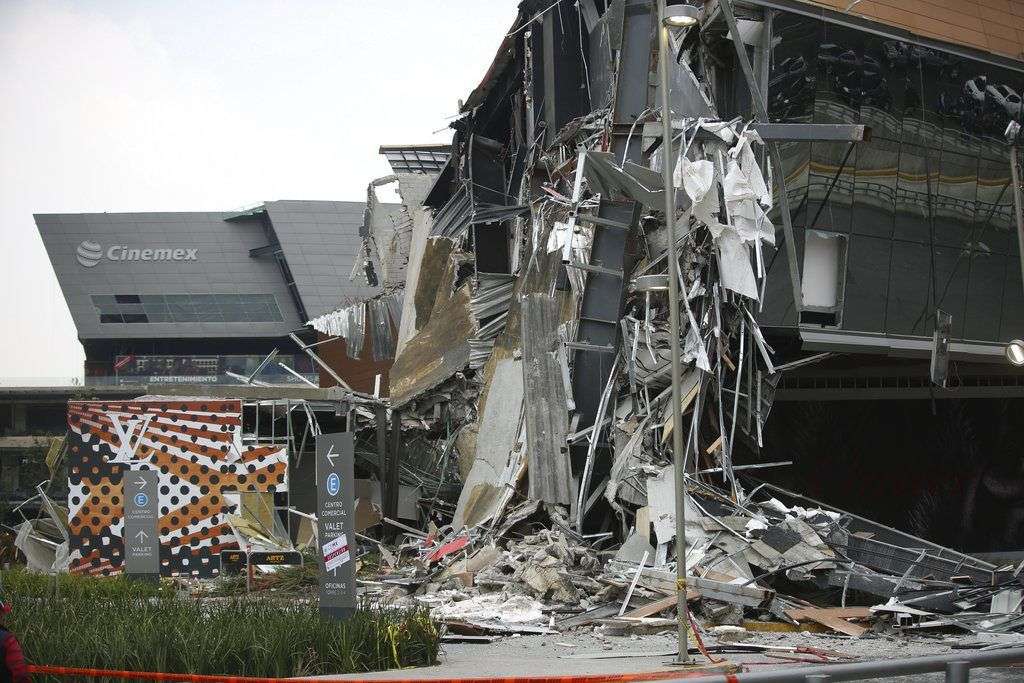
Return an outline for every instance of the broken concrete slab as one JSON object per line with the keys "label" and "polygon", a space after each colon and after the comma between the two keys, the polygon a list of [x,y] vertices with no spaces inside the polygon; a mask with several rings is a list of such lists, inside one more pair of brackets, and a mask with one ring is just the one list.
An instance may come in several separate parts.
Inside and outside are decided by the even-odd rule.
{"label": "broken concrete slab", "polygon": [[492,381],[481,416],[474,461],[461,493],[452,522],[454,528],[472,527],[488,520],[494,515],[505,487],[511,482],[508,466],[510,453],[515,449],[520,429],[520,418],[524,393],[522,363],[518,360],[508,359],[497,363]]}

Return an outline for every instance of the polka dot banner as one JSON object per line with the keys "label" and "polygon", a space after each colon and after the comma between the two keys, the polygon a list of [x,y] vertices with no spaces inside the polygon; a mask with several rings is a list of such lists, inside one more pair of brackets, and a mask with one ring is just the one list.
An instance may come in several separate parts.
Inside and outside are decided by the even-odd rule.
{"label": "polka dot banner", "polygon": [[161,575],[169,576],[185,575],[209,577],[219,573],[219,551],[238,548],[237,540],[226,521],[227,515],[238,513],[226,494],[245,492],[281,492],[287,490],[288,449],[278,444],[242,444],[242,401],[219,399],[192,399],[184,400],[140,400],[121,402],[69,401],[69,496],[71,572],[112,575],[123,571],[123,476],[130,471],[156,471],[159,478],[159,523]]}

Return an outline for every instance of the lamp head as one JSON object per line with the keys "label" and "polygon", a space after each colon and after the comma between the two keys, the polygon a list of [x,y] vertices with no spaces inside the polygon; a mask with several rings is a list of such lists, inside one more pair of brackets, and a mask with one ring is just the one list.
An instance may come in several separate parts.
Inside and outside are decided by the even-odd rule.
{"label": "lamp head", "polygon": [[671,28],[686,28],[691,27],[699,23],[701,12],[699,8],[688,3],[676,0],[667,2],[661,20],[664,25]]}
{"label": "lamp head", "polygon": [[1016,339],[1008,343],[1005,349],[1005,354],[1009,362],[1013,365],[1019,367],[1024,366],[1024,340]]}

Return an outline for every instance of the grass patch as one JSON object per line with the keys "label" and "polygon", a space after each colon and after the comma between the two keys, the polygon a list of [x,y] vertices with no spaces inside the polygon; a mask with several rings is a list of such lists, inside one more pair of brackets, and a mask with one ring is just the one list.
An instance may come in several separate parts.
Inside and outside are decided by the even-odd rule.
{"label": "grass patch", "polygon": [[334,622],[322,618],[316,605],[272,603],[255,598],[211,602],[167,595],[135,595],[130,592],[145,589],[120,585],[128,580],[79,577],[89,584],[75,584],[76,597],[55,597],[40,590],[40,584],[30,579],[14,581],[4,572],[5,592],[14,609],[6,619],[7,626],[19,637],[30,663],[53,665],[166,672],[281,677],[365,672],[435,663],[439,647],[439,632],[425,611],[382,608],[362,609],[346,622]]}

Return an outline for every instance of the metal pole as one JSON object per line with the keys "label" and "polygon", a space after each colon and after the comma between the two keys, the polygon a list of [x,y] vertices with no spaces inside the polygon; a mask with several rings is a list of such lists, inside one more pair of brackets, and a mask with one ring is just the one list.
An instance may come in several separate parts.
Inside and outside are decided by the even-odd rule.
{"label": "metal pole", "polygon": [[391,451],[386,474],[386,494],[384,499],[386,514],[390,519],[398,519],[399,491],[399,465],[401,445],[401,413],[396,407],[391,410]]}
{"label": "metal pole", "polygon": [[970,678],[970,664],[966,661],[956,661],[954,662],[947,662],[945,670],[945,679],[946,683],[967,683]]}
{"label": "metal pole", "polygon": [[1019,258],[1022,277],[1022,285],[1024,285],[1024,206],[1022,202],[1018,162],[1018,146],[1012,145],[1010,153],[1011,179],[1012,177],[1016,224],[1017,230]]}
{"label": "metal pole", "polygon": [[689,664],[693,661],[689,654],[689,618],[686,591],[685,487],[683,454],[684,450],[681,402],[681,372],[679,280],[675,219],[675,196],[673,180],[672,123],[669,87],[669,43],[668,28],[661,20],[665,13],[665,0],[658,0],[659,60],[662,132],[662,169],[665,199],[665,218],[668,237],[668,278],[673,432],[672,436],[675,483],[676,551],[676,577],[678,637],[678,664]]}

